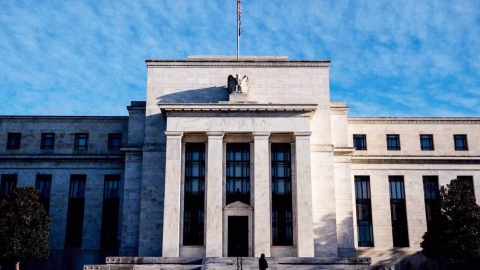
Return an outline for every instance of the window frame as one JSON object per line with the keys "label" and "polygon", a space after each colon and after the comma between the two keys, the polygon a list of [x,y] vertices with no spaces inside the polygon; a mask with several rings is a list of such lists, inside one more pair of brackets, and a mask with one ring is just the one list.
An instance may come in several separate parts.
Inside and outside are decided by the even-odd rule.
{"label": "window frame", "polygon": [[[121,150],[120,149],[122,145],[122,133],[109,133],[108,136],[108,150],[115,151]],[[113,143],[118,140],[118,145]]]}
{"label": "window frame", "polygon": [[[390,205],[391,214],[393,247],[410,247],[409,241],[408,220],[406,205],[406,196],[405,189],[404,176],[400,175],[392,175],[388,177],[389,183]],[[392,183],[396,183],[393,186]]]}
{"label": "window frame", "polygon": [[[53,150],[55,145],[55,133],[42,133],[41,138],[41,144],[40,149],[45,150]],[[49,139],[51,139],[51,145],[47,145],[45,142]],[[53,137],[48,137],[48,136],[52,136]]]}
{"label": "window frame", "polygon": [[[6,197],[6,196],[10,195],[17,186],[18,180],[18,174],[3,174],[1,175],[0,192],[0,198]],[[10,184],[6,185],[8,184],[6,183],[12,183]]]}
{"label": "window frame", "polygon": [[[465,134],[455,134],[453,135],[454,139],[454,145],[455,151],[467,151],[469,150],[468,147],[467,135]],[[458,143],[456,142],[460,142],[460,144]]]}
{"label": "window frame", "polygon": [[[83,228],[85,209],[85,203],[86,185],[87,175],[83,174],[70,174],[69,198],[68,205],[66,226],[65,235],[65,247],[74,247],[81,248],[83,243]],[[79,190],[81,185],[81,191]],[[78,183],[78,186],[75,184]]]}
{"label": "window frame", "polygon": [[106,174],[104,177],[104,189],[102,211],[101,231],[100,240],[100,246],[104,248],[118,248],[118,229],[120,213],[119,214],[120,204],[120,196],[121,174]]}
{"label": "window frame", "polygon": [[[226,150],[226,165],[225,170],[226,178],[225,182],[226,196],[226,203],[227,205],[236,201],[240,201],[248,205],[252,204],[251,203],[251,148],[250,143],[227,143]],[[236,187],[240,192],[236,193]]]}
{"label": "window frame", "polygon": [[[353,134],[353,147],[356,149],[354,150],[363,151],[367,150],[367,143],[366,134]],[[360,142],[360,145],[357,149],[357,142]]]}
{"label": "window frame", "polygon": [[[425,216],[427,224],[427,231],[432,231],[438,222],[440,211],[440,202],[439,183],[438,176],[434,175],[424,175],[423,178],[423,184],[425,207]],[[435,189],[432,191],[431,189]]]}
{"label": "window frame", "polygon": [[[435,149],[434,145],[434,141],[433,134],[420,134],[420,142],[421,150],[424,151],[434,151]],[[427,143],[432,145],[431,146],[427,145],[425,145],[425,142],[429,142]]]}
{"label": "window frame", "polygon": [[[52,178],[52,174],[37,174],[36,177],[35,187],[39,192],[39,198],[40,202],[44,205],[44,208],[48,216],[50,207],[51,192]],[[47,186],[48,191],[45,192],[45,190],[40,183],[44,182],[43,187]]]}
{"label": "window frame", "polygon": [[[360,247],[374,247],[373,221],[372,217],[371,196],[370,180],[370,176],[362,175],[355,175],[354,179],[356,211],[357,227],[357,236],[358,240],[357,245]],[[368,211],[368,215],[365,219],[364,216],[360,216],[359,208],[365,209],[363,207],[365,205]],[[365,233],[360,233],[361,230]]]}
{"label": "window frame", "polygon": [[7,133],[7,142],[6,149],[11,150],[16,150],[20,149],[21,141],[21,133],[15,132],[11,132]]}
{"label": "window frame", "polygon": [[[401,149],[400,139],[400,135],[398,134],[387,134],[386,136],[387,146],[387,150],[390,151],[400,151]],[[390,143],[393,142],[395,143]]]}
{"label": "window frame", "polygon": [[[74,148],[74,150],[88,150],[89,138],[89,133],[75,133]],[[80,142],[83,138],[85,141],[85,145],[81,145]]]}

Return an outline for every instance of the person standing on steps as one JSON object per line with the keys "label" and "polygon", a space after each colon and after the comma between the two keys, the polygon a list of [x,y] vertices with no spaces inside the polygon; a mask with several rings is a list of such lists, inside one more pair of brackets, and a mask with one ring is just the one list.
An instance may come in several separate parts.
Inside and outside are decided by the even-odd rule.
{"label": "person standing on steps", "polygon": [[265,258],[265,254],[262,253],[260,258],[259,261],[259,269],[261,270],[265,270],[269,267],[268,266],[267,262]]}

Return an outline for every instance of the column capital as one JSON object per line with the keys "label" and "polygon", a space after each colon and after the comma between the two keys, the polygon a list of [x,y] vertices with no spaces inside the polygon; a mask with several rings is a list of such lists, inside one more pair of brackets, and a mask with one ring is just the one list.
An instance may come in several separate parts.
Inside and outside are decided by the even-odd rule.
{"label": "column capital", "polygon": [[300,138],[304,137],[304,139],[308,139],[311,136],[312,132],[308,131],[304,132],[295,132],[293,133],[296,139],[302,139]]}
{"label": "column capital", "polygon": [[176,136],[181,137],[183,136],[183,132],[181,131],[165,131],[165,135],[168,137],[174,137]]}
{"label": "column capital", "polygon": [[269,135],[270,137],[271,132],[260,131],[256,131],[251,133],[254,138],[257,138],[266,137],[261,139],[268,139]]}
{"label": "column capital", "polygon": [[208,135],[206,136],[211,137],[220,137],[222,138],[224,136],[225,132],[221,131],[209,131],[205,133]]}

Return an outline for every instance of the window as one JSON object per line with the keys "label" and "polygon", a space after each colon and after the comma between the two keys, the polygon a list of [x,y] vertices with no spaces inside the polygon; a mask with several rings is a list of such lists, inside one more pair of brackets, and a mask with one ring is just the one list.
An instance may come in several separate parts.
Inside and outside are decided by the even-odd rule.
{"label": "window", "polygon": [[473,196],[475,196],[475,191],[473,179],[473,176],[457,176],[457,179],[462,181],[466,181],[470,187],[471,193],[472,191]]}
{"label": "window", "polygon": [[433,135],[420,135],[421,150],[424,151],[430,151],[434,150],[433,137]]}
{"label": "window", "polygon": [[367,150],[366,135],[356,134],[354,134],[353,137],[354,146],[356,150]]}
{"label": "window", "polygon": [[399,135],[386,135],[387,143],[387,150],[401,150],[400,147],[400,140]]}
{"label": "window", "polygon": [[466,135],[454,135],[455,150],[458,151],[466,151],[468,150],[467,137]]}
{"label": "window", "polygon": [[75,136],[75,140],[74,149],[77,150],[87,150],[88,148],[88,142],[89,134],[87,133],[76,133]]}
{"label": "window", "polygon": [[394,247],[409,247],[408,231],[405,196],[404,181],[403,176],[389,176],[390,197],[391,213],[393,244]]}
{"label": "window", "polygon": [[236,201],[240,201],[249,205],[250,205],[250,145],[247,143],[227,143],[226,170],[226,205]]}
{"label": "window", "polygon": [[67,224],[66,231],[65,246],[70,247],[82,247],[83,222],[84,218],[85,195],[86,179],[86,175],[71,175],[70,180],[69,200],[67,216]]}
{"label": "window", "polygon": [[5,197],[11,194],[16,187],[17,183],[17,174],[2,174],[1,177],[0,196],[0,198]]}
{"label": "window", "polygon": [[111,150],[120,150],[122,139],[122,134],[120,133],[110,133],[108,137],[108,149]]}
{"label": "window", "polygon": [[370,180],[369,176],[355,176],[355,187],[356,209],[357,226],[358,240],[358,247],[374,247],[372,217],[371,208],[370,185]]}
{"label": "window", "polygon": [[292,206],[292,183],[291,160],[291,145],[287,143],[271,143],[271,172],[272,204],[272,239],[273,245],[281,245],[286,246],[293,245],[293,229]]}
{"label": "window", "polygon": [[40,201],[44,206],[44,208],[47,214],[49,214],[50,201],[51,187],[52,175],[50,174],[37,174],[36,177],[36,188],[39,192],[39,195]]}
{"label": "window", "polygon": [[7,140],[7,149],[20,149],[21,133],[8,133]]}
{"label": "window", "polygon": [[185,143],[185,167],[184,206],[183,245],[204,245],[204,227],[205,179],[205,143]]}
{"label": "window", "polygon": [[440,211],[439,191],[438,176],[423,176],[424,197],[425,201],[425,206],[427,225],[427,231],[433,231],[434,227],[438,222]]}
{"label": "window", "polygon": [[104,182],[104,187],[103,206],[102,213],[101,236],[101,247],[117,247],[118,226],[119,216],[119,191],[120,181],[121,175],[105,175]]}
{"label": "window", "polygon": [[41,144],[41,149],[54,149],[55,135],[54,133],[42,133]]}

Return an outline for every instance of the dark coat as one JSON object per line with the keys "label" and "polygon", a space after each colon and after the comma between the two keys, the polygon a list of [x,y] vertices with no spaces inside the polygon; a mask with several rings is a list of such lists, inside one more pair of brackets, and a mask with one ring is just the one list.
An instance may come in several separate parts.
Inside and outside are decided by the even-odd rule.
{"label": "dark coat", "polygon": [[259,261],[259,269],[262,270],[266,270],[264,269],[268,268],[268,264],[265,258],[260,258]]}

